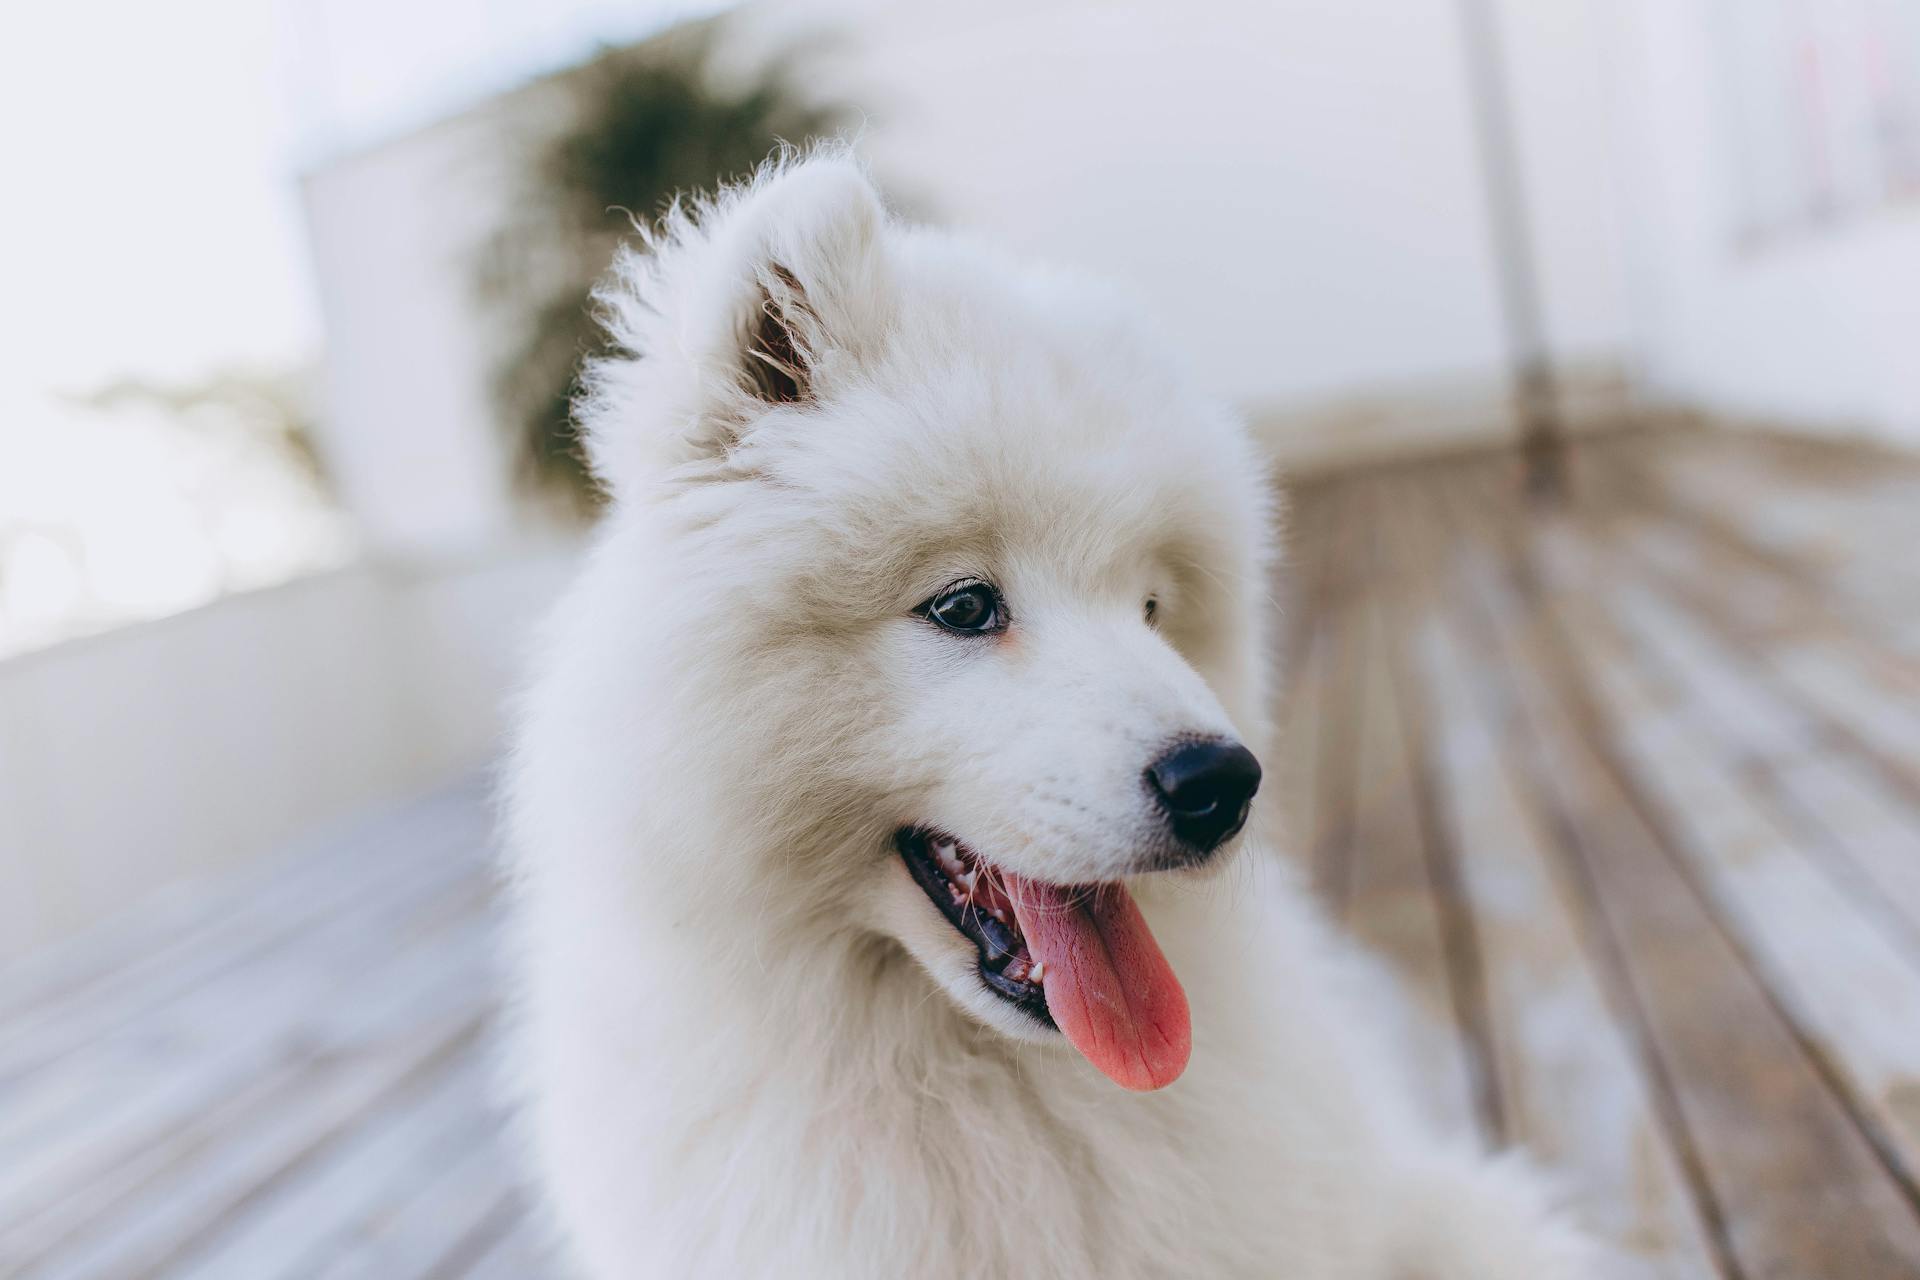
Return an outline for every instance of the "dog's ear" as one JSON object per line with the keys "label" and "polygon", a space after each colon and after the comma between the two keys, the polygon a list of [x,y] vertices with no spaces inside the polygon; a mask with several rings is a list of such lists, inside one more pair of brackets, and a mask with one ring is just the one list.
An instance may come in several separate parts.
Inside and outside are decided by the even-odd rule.
{"label": "dog's ear", "polygon": [[831,395],[836,379],[852,373],[885,326],[885,267],[880,242],[887,214],[860,165],[842,151],[774,162],[752,181],[693,206],[677,206],[647,239],[646,252],[625,252],[596,297],[617,354],[590,364],[576,411],[596,473],[614,490],[680,468],[724,460],[768,417],[781,409],[805,409]]}

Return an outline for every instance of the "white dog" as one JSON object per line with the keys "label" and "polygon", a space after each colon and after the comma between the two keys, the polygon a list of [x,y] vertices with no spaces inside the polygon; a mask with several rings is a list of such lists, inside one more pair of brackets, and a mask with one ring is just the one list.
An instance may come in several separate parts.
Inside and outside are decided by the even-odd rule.
{"label": "white dog", "polygon": [[594,1279],[1283,1277],[1287,1280],[1551,1280],[1583,1274],[1577,1237],[1551,1219],[1519,1165],[1485,1162],[1426,1135],[1374,1023],[1382,1003],[1275,859],[1238,848],[1266,749],[1268,468],[1236,418],[1190,387],[1153,331],[1104,289],[1006,260],[951,235],[897,226],[851,159],[816,153],[669,219],[644,253],[624,258],[600,297],[623,355],[595,367],[581,411],[593,463],[614,498],[586,570],[556,616],[519,734],[509,796],[520,976],[516,1072],[544,1186],[575,1259]]}

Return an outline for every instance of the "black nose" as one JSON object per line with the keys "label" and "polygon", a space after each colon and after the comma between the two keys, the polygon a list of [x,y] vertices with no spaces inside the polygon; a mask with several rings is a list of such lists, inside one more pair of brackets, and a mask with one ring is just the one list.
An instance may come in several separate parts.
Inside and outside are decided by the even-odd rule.
{"label": "black nose", "polygon": [[1205,855],[1242,829],[1261,778],[1261,768],[1255,756],[1241,744],[1230,740],[1217,739],[1179,744],[1160,757],[1146,771],[1146,779],[1165,811],[1176,837]]}

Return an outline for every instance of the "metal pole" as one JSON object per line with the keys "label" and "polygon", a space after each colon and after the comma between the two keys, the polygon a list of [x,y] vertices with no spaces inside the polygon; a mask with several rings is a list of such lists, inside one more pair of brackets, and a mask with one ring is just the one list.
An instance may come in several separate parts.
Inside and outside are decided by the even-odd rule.
{"label": "metal pole", "polygon": [[1507,334],[1511,381],[1520,428],[1520,443],[1528,491],[1540,497],[1558,497],[1566,488],[1564,446],[1556,383],[1545,341],[1529,218],[1520,178],[1500,35],[1491,0],[1459,0],[1470,87],[1504,325]]}

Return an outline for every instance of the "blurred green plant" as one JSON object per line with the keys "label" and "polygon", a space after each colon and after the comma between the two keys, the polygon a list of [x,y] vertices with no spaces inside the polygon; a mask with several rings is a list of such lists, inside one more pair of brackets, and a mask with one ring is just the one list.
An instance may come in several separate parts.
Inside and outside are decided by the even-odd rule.
{"label": "blurred green plant", "polygon": [[563,96],[564,127],[531,149],[517,212],[485,248],[479,276],[483,297],[506,310],[511,343],[498,364],[495,398],[503,417],[518,434],[525,476],[541,492],[557,496],[577,514],[590,514],[602,498],[587,469],[569,413],[583,359],[604,346],[588,295],[635,220],[651,221],[681,192],[707,189],[748,174],[782,143],[801,144],[841,128],[852,115],[846,105],[823,100],[800,89],[802,73],[820,53],[819,47],[792,48],[748,71],[724,66],[720,23],[685,26],[635,46],[609,50],[549,86]]}

